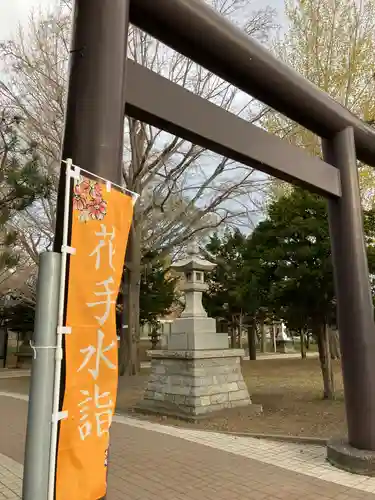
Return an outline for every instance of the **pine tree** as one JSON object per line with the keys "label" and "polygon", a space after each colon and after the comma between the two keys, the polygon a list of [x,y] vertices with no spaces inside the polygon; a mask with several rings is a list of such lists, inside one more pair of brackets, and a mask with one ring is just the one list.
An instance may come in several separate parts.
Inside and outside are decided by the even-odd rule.
{"label": "pine tree", "polygon": [[37,145],[33,143],[29,144],[25,142],[19,132],[20,117],[12,115],[8,110],[4,109],[0,113],[0,276],[6,275],[8,271],[12,269],[18,264],[19,256],[17,249],[17,233],[12,227],[12,221],[16,218],[18,213],[33,205],[40,198],[48,195],[50,186],[49,180],[43,175],[39,168],[38,162]]}

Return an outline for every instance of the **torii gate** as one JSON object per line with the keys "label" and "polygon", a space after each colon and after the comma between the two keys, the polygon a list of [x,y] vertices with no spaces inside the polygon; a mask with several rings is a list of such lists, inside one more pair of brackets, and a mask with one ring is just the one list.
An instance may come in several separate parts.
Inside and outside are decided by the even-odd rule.
{"label": "torii gate", "polygon": [[[356,158],[375,167],[375,131],[356,117],[214,11],[201,0],[76,0],[74,33],[63,157],[72,159],[83,168],[116,182],[121,181],[121,164],[124,114],[146,122],[225,156],[321,194],[328,199],[330,228],[338,310],[350,455],[357,455],[361,449],[375,452],[375,335],[372,303],[363,231]],[[130,60],[126,56],[129,21],[184,55],[323,138],[324,160],[310,157],[303,151],[271,135]],[[331,447],[331,459],[347,467],[348,456]],[[55,246],[57,252],[61,249],[60,230],[58,223]],[[63,186],[58,201],[61,208]]]}

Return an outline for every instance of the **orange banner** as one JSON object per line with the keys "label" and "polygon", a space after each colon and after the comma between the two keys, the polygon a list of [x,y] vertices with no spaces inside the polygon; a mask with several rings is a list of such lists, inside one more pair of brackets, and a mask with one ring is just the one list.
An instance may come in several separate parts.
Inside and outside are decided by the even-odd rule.
{"label": "orange banner", "polygon": [[115,408],[118,377],[118,356],[115,309],[122,273],[128,236],[133,213],[133,199],[128,195],[114,189],[107,190],[106,183],[82,177],[74,183],[71,245],[76,251],[70,258],[66,325],[72,329],[71,334],[65,335],[65,360],[66,364],[65,387],[62,411],[68,413],[67,418],[61,420],[57,453],[56,490],[56,500],[97,500],[105,496],[107,487],[107,462],[109,442],[109,430]]}

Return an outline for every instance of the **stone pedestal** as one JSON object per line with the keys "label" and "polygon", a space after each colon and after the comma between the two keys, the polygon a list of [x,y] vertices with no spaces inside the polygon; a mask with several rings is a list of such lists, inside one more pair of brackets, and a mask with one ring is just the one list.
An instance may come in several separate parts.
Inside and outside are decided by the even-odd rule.
{"label": "stone pedestal", "polygon": [[19,346],[18,350],[15,354],[17,359],[16,366],[18,368],[26,369],[30,369],[32,365],[33,355],[33,351],[30,345],[31,333],[30,334],[26,334],[25,338]]}
{"label": "stone pedestal", "polygon": [[279,353],[286,353],[284,354],[290,353],[294,353],[295,351],[295,349],[291,340],[289,339],[287,340],[276,340],[276,351]]}
{"label": "stone pedestal", "polygon": [[[157,413],[192,420],[208,416],[217,411],[235,407],[251,405],[251,400],[241,372],[241,359],[244,355],[244,351],[240,349],[234,350],[227,349],[219,350],[198,350],[174,351],[170,350],[162,351],[150,351],[151,360],[151,372],[143,400],[138,404],[136,410]],[[260,405],[252,405],[253,410],[259,414],[262,410]]]}
{"label": "stone pedestal", "polygon": [[346,439],[331,439],[327,445],[327,459],[331,464],[340,469],[356,474],[370,476],[375,476],[375,451],[361,450],[351,447]]}
{"label": "stone pedestal", "polygon": [[201,350],[205,349],[214,350],[218,349],[222,350],[229,348],[228,333],[216,333],[216,323],[215,319],[206,317],[195,317],[185,317],[177,318],[173,323],[171,329],[171,334],[168,343],[168,350],[175,351],[180,351]]}

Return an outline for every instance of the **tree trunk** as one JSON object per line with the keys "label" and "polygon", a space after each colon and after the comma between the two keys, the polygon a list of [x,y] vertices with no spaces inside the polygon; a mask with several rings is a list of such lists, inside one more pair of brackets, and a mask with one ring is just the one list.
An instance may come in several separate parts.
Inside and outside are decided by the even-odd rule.
{"label": "tree trunk", "polygon": [[337,330],[333,330],[332,328],[329,328],[329,336],[330,344],[331,360],[340,359],[340,354],[339,339]]}
{"label": "tree trunk", "polygon": [[329,339],[328,330],[326,325],[318,325],[316,332],[316,336],[318,340],[319,356],[320,364],[322,373],[323,383],[323,398],[332,400],[335,397],[333,371],[330,353],[330,346]]}
{"label": "tree trunk", "polygon": [[336,398],[335,397],[335,391],[334,376],[332,358],[331,354],[331,350],[330,337],[328,329],[328,325],[326,323],[325,328],[325,338],[326,346],[327,358],[328,370],[332,392],[332,399]]}
{"label": "tree trunk", "polygon": [[256,360],[256,327],[255,320],[249,328],[248,326],[247,331],[248,342],[249,358],[251,360]]}
{"label": "tree trunk", "polygon": [[130,347],[130,353],[129,362],[126,370],[128,375],[134,375],[140,372],[139,348],[140,334],[139,308],[140,290],[141,266],[134,262],[134,259],[132,262],[132,269],[129,275],[129,279],[128,288],[129,292],[128,309],[128,321],[129,327],[127,331],[128,332]]}
{"label": "tree trunk", "polygon": [[228,332],[229,344],[229,348],[232,349],[233,347],[233,336],[232,327],[228,327]]}
{"label": "tree trunk", "polygon": [[261,342],[261,344],[260,349],[262,353],[265,353],[266,351],[266,335],[264,321],[262,318],[260,321]]}
{"label": "tree trunk", "polygon": [[309,350],[310,349],[310,345],[311,335],[309,331],[306,331],[305,335],[306,341],[306,350]]}
{"label": "tree trunk", "polygon": [[129,360],[130,345],[129,344],[129,335],[127,334],[128,326],[128,272],[126,268],[125,268],[123,276],[122,291],[122,319],[120,327],[120,336],[119,359],[119,376],[124,376],[126,372],[126,367],[128,366]]}
{"label": "tree trunk", "polygon": [[231,347],[233,350],[236,346],[236,328],[232,326],[230,330],[231,346]]}
{"label": "tree trunk", "polygon": [[276,327],[274,323],[272,326],[272,340],[273,352],[277,353],[275,352],[277,351],[276,344]]}
{"label": "tree trunk", "polygon": [[242,313],[241,311],[239,318],[239,322],[238,337],[237,346],[240,350],[242,347],[242,338],[243,322],[243,318]]}
{"label": "tree trunk", "polygon": [[234,329],[233,344],[233,348],[238,348],[238,329],[237,325]]}
{"label": "tree trunk", "polygon": [[336,354],[336,359],[341,359],[340,341],[339,334],[338,330],[337,329],[333,332],[334,334]]}
{"label": "tree trunk", "polygon": [[232,315],[231,318],[232,318],[231,325],[229,330],[230,332],[230,347],[231,349],[235,349],[236,347],[237,329],[236,324],[237,323],[235,315]]}
{"label": "tree trunk", "polygon": [[140,369],[140,363],[138,354],[139,348],[140,326],[140,320],[139,316],[140,312],[139,306],[140,292],[141,268],[141,256],[140,233],[132,226],[129,236],[126,257],[126,265],[123,310],[123,316],[121,332],[121,337],[119,357],[119,371],[120,375],[134,375],[138,373]]}
{"label": "tree trunk", "polygon": [[301,357],[302,359],[306,359],[306,351],[305,338],[305,334],[303,329],[300,329],[299,334],[300,332],[300,347]]}

